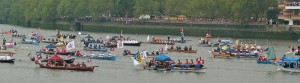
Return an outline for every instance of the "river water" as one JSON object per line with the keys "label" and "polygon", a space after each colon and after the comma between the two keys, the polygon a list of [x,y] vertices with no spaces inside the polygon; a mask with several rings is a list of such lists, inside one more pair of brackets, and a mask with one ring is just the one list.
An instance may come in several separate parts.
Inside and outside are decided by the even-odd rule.
{"label": "river water", "polygon": [[[188,40],[192,40],[184,44],[175,44],[181,46],[185,46],[194,45],[193,49],[198,49],[197,53],[193,54],[183,53],[168,53],[169,56],[176,61],[179,59],[183,60],[188,59],[194,59],[201,56],[205,61],[207,69],[205,73],[179,72],[163,72],[159,71],[143,70],[141,66],[134,66],[130,56],[122,56],[122,51],[125,49],[129,49],[133,52],[135,52],[144,50],[151,51],[166,47],[163,45],[143,44],[139,47],[127,47],[115,49],[116,50],[110,53],[118,55],[117,61],[94,60],[90,63],[87,63],[87,65],[99,66],[92,72],[85,72],[62,70],[40,69],[34,62],[30,61],[27,55],[30,52],[34,53],[49,44],[43,43],[39,45],[21,44],[17,49],[15,64],[0,63],[0,77],[1,83],[71,83],[181,83],[185,82],[194,83],[238,83],[283,83],[288,82],[290,83],[299,82],[300,74],[277,71],[275,65],[267,65],[257,64],[255,60],[237,59],[213,58],[212,54],[208,53],[209,47],[203,47],[197,46],[199,37],[184,37]],[[271,40],[261,39],[257,40],[257,44],[263,47],[270,46],[274,46],[278,58],[280,57],[289,50],[287,45],[298,45],[297,41],[277,40]],[[23,28],[18,26],[6,25],[1,24],[0,27],[3,31],[7,31],[12,28],[16,28],[19,34],[24,34],[28,37],[32,31],[36,31],[36,28]],[[146,41],[147,34],[127,34],[124,32],[123,36],[133,38],[142,41]],[[105,38],[106,35],[113,36],[117,36],[120,34],[94,33],[89,33],[96,38]],[[47,38],[51,35],[56,35],[56,30],[42,30],[39,31]],[[75,40],[76,48],[78,50],[82,50],[82,43],[78,40],[82,39],[78,36]],[[87,60],[85,59],[76,58],[75,63],[85,61]],[[62,31],[63,34],[75,34],[75,32],[67,31]],[[163,39],[168,37],[164,35],[154,35]],[[12,37],[9,35],[3,35],[8,41]],[[14,39],[20,43],[21,39],[14,38]],[[170,36],[172,37],[179,38],[179,36]]]}

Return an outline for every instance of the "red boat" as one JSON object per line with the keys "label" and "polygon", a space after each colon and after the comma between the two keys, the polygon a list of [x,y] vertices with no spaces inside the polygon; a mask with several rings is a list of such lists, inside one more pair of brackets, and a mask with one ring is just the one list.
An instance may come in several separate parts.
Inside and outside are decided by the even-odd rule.
{"label": "red boat", "polygon": [[[62,63],[66,63],[62,58],[57,55],[52,56],[49,60],[48,58],[48,63],[45,65],[40,63],[39,65],[41,69],[42,68],[54,69],[61,70],[68,70],[83,71],[93,71],[95,67],[99,67],[97,66],[92,66],[88,67],[84,66],[74,66],[76,65],[72,66],[67,66],[67,64],[59,64]],[[51,62],[53,63],[55,64],[51,64]]]}
{"label": "red boat", "polygon": [[95,67],[99,67],[98,66],[84,67],[72,67],[58,66],[48,66],[41,64],[40,63],[40,68],[46,68],[51,69],[64,70],[69,70],[82,71],[93,71]]}

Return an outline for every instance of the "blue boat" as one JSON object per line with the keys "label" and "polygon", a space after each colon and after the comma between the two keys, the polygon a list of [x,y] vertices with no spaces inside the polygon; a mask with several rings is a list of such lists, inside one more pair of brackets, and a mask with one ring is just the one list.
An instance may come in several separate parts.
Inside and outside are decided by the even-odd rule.
{"label": "blue boat", "polygon": [[282,61],[278,62],[277,61],[277,65],[278,69],[276,70],[286,71],[287,72],[291,72],[300,73],[300,68],[298,67],[300,59],[300,58],[296,57],[286,57],[285,54],[282,58]]}
{"label": "blue boat", "polygon": [[30,44],[39,45],[39,42],[35,40],[25,39],[27,40],[23,40],[22,43],[25,44]]}
{"label": "blue boat", "polygon": [[109,56],[99,56],[89,57],[89,59],[93,59],[106,60],[116,60],[117,56],[115,55],[111,55]]}
{"label": "blue boat", "polygon": [[91,51],[96,51],[103,52],[107,52],[108,50],[108,48],[104,46],[100,46],[99,48],[97,47],[92,48],[94,47],[85,47],[84,50]]}
{"label": "blue boat", "polygon": [[[275,52],[273,47],[269,49],[268,50],[268,51],[266,55],[267,55],[266,60],[262,60],[262,57],[264,56],[259,56],[259,59],[257,59],[257,63],[260,64],[274,64],[274,62],[276,59],[276,57]],[[263,54],[262,53],[262,55],[263,55]]]}

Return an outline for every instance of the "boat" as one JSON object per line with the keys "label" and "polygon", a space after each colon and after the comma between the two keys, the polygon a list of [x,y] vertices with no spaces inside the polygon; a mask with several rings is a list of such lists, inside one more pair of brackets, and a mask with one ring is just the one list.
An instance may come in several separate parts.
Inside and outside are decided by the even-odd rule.
{"label": "boat", "polygon": [[71,56],[75,55],[75,52],[60,52],[57,54],[62,55],[73,55]]}
{"label": "boat", "polygon": [[13,57],[11,56],[13,55],[1,55],[0,58],[0,62],[3,63],[14,63],[15,58]]}
{"label": "boat", "polygon": [[[188,61],[187,59],[187,64],[175,64],[175,62],[170,59],[170,57],[164,54],[162,54],[157,56],[156,55],[155,59],[150,60],[150,62],[146,62],[143,66],[144,69],[148,70],[165,71],[171,71],[188,72],[205,72],[207,68],[205,67],[204,66],[204,61],[200,59],[196,59],[197,63],[196,64],[192,64],[188,62]],[[179,63],[181,63],[180,61]],[[199,60],[201,61],[198,61]],[[158,63],[160,64],[157,64]]]}
{"label": "boat", "polygon": [[267,54],[265,54],[265,53],[258,57],[260,58],[257,59],[257,63],[260,64],[275,64],[273,63],[277,61],[276,58],[275,52],[273,47],[269,49],[268,50]]}
{"label": "boat", "polygon": [[229,58],[230,57],[234,57],[229,53],[216,53],[212,51],[211,53],[213,54],[214,58],[219,57],[225,57]]}
{"label": "boat", "polygon": [[82,71],[93,71],[95,67],[99,67],[98,66],[84,67],[72,67],[58,66],[47,66],[43,64],[39,64],[40,68],[54,69],[61,70],[69,70]]}
{"label": "boat", "polygon": [[104,46],[100,46],[100,48],[95,47],[97,48],[87,47],[82,48],[87,51],[93,51],[106,52],[108,51],[108,48]]}
{"label": "boat", "polygon": [[43,43],[58,43],[60,41],[50,40],[42,40]]}
{"label": "boat", "polygon": [[57,34],[56,37],[59,38],[63,37],[64,38],[75,39],[77,35],[73,34],[69,35],[71,34],[61,34],[59,30],[57,30]]}
{"label": "boat", "polygon": [[16,50],[14,49],[8,49],[4,50],[2,49],[1,48],[0,53],[11,53],[15,54],[16,52]]}
{"label": "boat", "polygon": [[124,46],[140,46],[142,42],[135,40],[127,40],[123,41]]}
{"label": "boat", "polygon": [[116,60],[117,56],[115,55],[109,54],[106,56],[105,57],[103,53],[102,56],[100,53],[99,56],[89,56],[86,58],[92,59],[105,60]]}
{"label": "boat", "polygon": [[165,40],[167,41],[156,40],[155,41],[151,41],[148,43],[155,44],[164,44],[171,45],[175,45],[175,42],[173,41],[169,41]]}
{"label": "boat", "polygon": [[35,40],[25,39],[27,40],[23,40],[22,43],[25,44],[30,44],[39,45],[39,42]]}
{"label": "boat", "polygon": [[68,43],[63,42],[59,42],[54,45],[58,48],[66,48],[67,44]]}
{"label": "boat", "polygon": [[117,56],[116,55],[113,55],[109,56],[99,56],[89,57],[89,59],[93,59],[106,60],[116,60],[117,58]]}
{"label": "boat", "polygon": [[9,31],[4,31],[6,32],[2,32],[2,34],[9,34],[9,35],[13,33]]}
{"label": "boat", "polygon": [[284,55],[281,60],[283,61],[280,61],[276,62],[276,65],[278,69],[277,70],[288,72],[300,73],[299,63],[300,59],[300,58],[296,57],[287,57]]}
{"label": "boat", "polygon": [[[47,64],[38,63],[41,69],[42,68],[52,69],[63,70],[68,70],[83,71],[93,71],[95,67],[99,67],[97,66],[92,66],[88,67],[84,64],[81,65],[83,65],[81,68],[80,64],[76,64],[79,66],[75,66],[74,64],[70,64],[70,66],[68,66],[64,60],[65,59],[63,59],[57,55],[55,55],[50,58],[48,60]],[[63,63],[65,64],[60,64]]]}
{"label": "boat", "polygon": [[18,47],[16,43],[17,42],[6,42],[5,45],[7,48],[17,48]]}
{"label": "boat", "polygon": [[178,50],[172,49],[174,50],[168,49],[169,52],[177,52],[190,53],[196,53],[198,51],[196,50]]}
{"label": "boat", "polygon": [[[63,60],[65,61],[65,62],[69,64],[73,63],[75,60],[75,58],[68,58]],[[42,58],[44,59],[38,59],[42,62],[48,62],[48,59],[46,59]],[[29,59],[32,61],[35,61],[35,57],[33,57]]]}

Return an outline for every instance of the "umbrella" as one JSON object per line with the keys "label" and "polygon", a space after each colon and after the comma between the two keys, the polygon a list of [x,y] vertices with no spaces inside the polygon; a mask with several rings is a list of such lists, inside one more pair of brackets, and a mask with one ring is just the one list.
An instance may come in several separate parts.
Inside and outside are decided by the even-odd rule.
{"label": "umbrella", "polygon": [[171,61],[171,58],[168,56],[164,54],[161,54],[157,56],[155,58],[156,61]]}
{"label": "umbrella", "polygon": [[52,44],[50,44],[45,47],[47,48],[56,48],[56,46]]}

